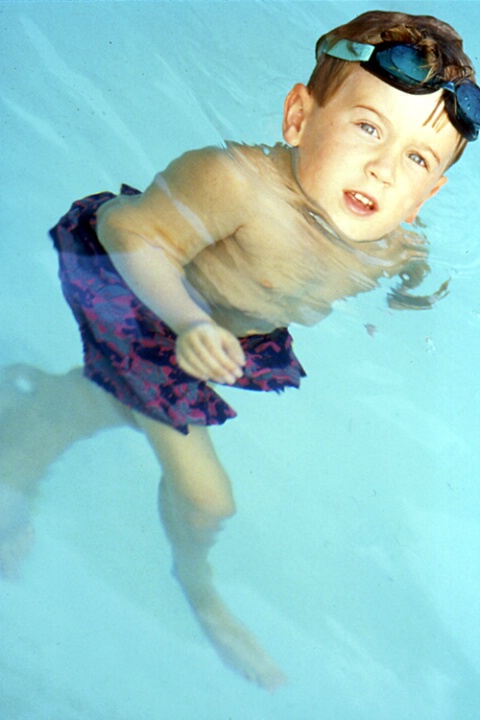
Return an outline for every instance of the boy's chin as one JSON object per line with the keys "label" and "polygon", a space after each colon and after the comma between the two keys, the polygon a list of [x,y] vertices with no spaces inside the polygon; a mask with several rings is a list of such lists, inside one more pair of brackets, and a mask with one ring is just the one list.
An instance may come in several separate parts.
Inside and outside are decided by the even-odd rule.
{"label": "boy's chin", "polygon": [[363,223],[338,223],[338,225],[332,222],[331,226],[334,230],[336,235],[344,241],[350,244],[358,244],[369,243],[379,241],[386,237],[398,227],[397,225],[390,225],[387,227],[380,227],[367,222]]}
{"label": "boy's chin", "polygon": [[350,212],[339,212],[335,215],[325,211],[317,204],[318,212],[312,213],[315,217],[320,225],[326,230],[329,235],[336,237],[349,244],[358,244],[375,242],[383,239],[398,228],[402,223],[401,219],[387,223],[381,222],[379,217],[374,214],[367,216],[355,216]]}

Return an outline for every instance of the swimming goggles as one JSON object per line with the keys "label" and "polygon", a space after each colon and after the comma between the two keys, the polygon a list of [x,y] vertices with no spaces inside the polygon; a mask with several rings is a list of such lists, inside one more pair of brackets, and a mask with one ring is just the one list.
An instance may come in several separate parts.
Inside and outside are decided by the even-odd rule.
{"label": "swimming goggles", "polygon": [[385,42],[374,45],[342,39],[335,41],[327,37],[317,43],[316,52],[317,61],[322,53],[345,61],[358,62],[366,70],[396,88],[411,94],[427,94],[441,89],[445,91],[445,108],[451,122],[463,137],[469,141],[477,140],[480,128],[480,89],[473,81],[466,79],[447,81],[437,76],[430,76],[431,70],[426,64],[422,50],[413,45],[395,42]]}

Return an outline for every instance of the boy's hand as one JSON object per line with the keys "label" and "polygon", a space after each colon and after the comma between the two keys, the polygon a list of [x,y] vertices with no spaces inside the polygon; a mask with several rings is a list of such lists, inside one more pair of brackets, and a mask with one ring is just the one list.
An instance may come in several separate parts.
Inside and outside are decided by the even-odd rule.
{"label": "boy's hand", "polygon": [[178,335],[176,346],[177,359],[181,369],[193,376],[203,380],[212,380],[219,383],[232,384],[244,374],[242,368],[245,363],[245,357],[239,341],[231,332],[212,322],[206,321],[187,328]]}

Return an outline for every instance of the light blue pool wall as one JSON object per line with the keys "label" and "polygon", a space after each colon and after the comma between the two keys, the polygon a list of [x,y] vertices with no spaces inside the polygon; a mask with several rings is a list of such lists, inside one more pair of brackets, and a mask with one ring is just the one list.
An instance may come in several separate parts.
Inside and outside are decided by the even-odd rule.
{"label": "light blue pool wall", "polygon": [[[144,438],[126,429],[107,432],[73,447],[48,471],[36,509],[37,542],[19,583],[0,585],[0,720],[172,719],[177,720],[384,720],[473,720],[480,699],[479,554],[479,327],[478,142],[449,173],[449,184],[420,215],[432,245],[432,275],[425,285],[429,292],[450,276],[451,294],[428,313],[392,312],[384,303],[388,283],[369,295],[338,304],[337,312],[315,329],[294,328],[295,347],[309,374],[301,390],[280,397],[221,391],[239,412],[239,419],[212,433],[232,478],[239,510],[213,553],[220,588],[228,601],[267,646],[291,680],[273,697],[251,687],[222,667],[196,627],[169,573],[169,549],[158,525],[155,504],[159,471]],[[56,374],[65,372],[82,360],[78,332],[59,289],[55,256],[45,233],[76,197],[128,183],[143,189],[159,169],[185,150],[230,139],[271,144],[279,139],[283,97],[294,83],[309,78],[316,37],[362,11],[377,8],[436,14],[457,27],[479,68],[480,2],[318,2],[130,2],[0,3],[2,58],[2,241],[1,245],[2,365],[26,361]]]}

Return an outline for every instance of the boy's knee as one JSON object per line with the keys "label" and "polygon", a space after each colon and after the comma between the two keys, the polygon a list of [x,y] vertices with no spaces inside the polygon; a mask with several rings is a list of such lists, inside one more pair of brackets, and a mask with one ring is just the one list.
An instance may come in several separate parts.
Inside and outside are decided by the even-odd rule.
{"label": "boy's knee", "polygon": [[203,483],[197,478],[193,481],[187,482],[182,478],[183,482],[172,482],[172,477],[164,475],[160,490],[160,504],[166,501],[182,516],[182,521],[191,526],[201,528],[214,527],[235,514],[236,510],[235,502],[227,479],[223,482],[214,485]]}
{"label": "boy's knee", "polygon": [[205,528],[218,526],[222,521],[226,520],[234,515],[236,511],[235,503],[233,497],[226,495],[216,495],[207,493],[189,498],[189,505],[187,521],[190,525],[200,528]]}

